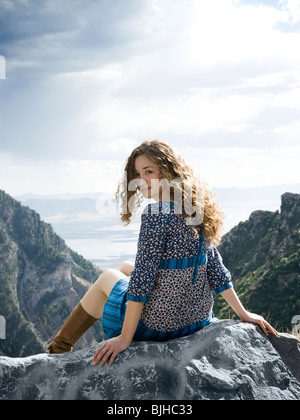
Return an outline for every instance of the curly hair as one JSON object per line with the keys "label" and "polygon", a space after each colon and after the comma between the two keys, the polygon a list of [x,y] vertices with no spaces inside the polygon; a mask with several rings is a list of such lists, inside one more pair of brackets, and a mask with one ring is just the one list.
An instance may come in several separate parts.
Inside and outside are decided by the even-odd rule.
{"label": "curly hair", "polygon": [[187,222],[195,233],[195,238],[199,236],[199,227],[201,230],[206,240],[212,245],[218,246],[221,241],[222,232],[224,221],[224,214],[219,205],[212,192],[204,182],[194,175],[194,171],[176,151],[171,146],[164,142],[157,140],[143,142],[139,147],[135,148],[127,161],[122,179],[119,183],[116,194],[116,201],[122,200],[122,209],[121,218],[126,226],[130,224],[132,217],[140,206],[144,198],[138,186],[132,188],[132,183],[136,177],[135,161],[140,156],[145,155],[157,165],[160,171],[160,176],[170,188],[170,198],[175,202],[177,211],[176,214],[180,214]]}

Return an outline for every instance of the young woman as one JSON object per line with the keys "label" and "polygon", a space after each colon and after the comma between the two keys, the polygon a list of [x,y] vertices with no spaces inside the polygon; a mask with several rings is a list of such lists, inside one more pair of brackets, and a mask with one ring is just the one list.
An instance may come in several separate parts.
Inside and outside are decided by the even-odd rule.
{"label": "young woman", "polygon": [[48,349],[50,353],[62,353],[70,351],[82,335],[100,318],[108,340],[104,342],[94,356],[94,364],[102,366],[109,360],[110,367],[117,355],[127,349],[133,340],[153,340],[162,341],[192,334],[210,324],[213,319],[213,300],[212,291],[223,296],[242,321],[258,324],[266,334],[277,334],[276,330],[262,317],[248,312],[242,305],[233,288],[230,273],[226,268],[216,247],[220,243],[223,224],[223,213],[208,188],[194,175],[193,171],[179,155],[167,143],[156,141],[145,142],[134,150],[128,160],[123,177],[118,189],[117,198],[122,200],[122,220],[127,226],[140,204],[140,198],[151,198],[155,201],[148,205],[143,212],[136,261],[123,263],[119,270],[107,270],[90,289],[72,313]]}

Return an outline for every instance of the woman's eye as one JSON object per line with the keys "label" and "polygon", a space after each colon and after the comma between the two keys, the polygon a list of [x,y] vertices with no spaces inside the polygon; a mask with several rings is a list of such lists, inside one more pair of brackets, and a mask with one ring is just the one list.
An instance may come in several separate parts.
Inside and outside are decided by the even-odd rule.
{"label": "woman's eye", "polygon": [[[153,173],[153,171],[146,171],[145,174],[149,175]],[[136,178],[139,178],[140,176],[137,172],[135,175]]]}

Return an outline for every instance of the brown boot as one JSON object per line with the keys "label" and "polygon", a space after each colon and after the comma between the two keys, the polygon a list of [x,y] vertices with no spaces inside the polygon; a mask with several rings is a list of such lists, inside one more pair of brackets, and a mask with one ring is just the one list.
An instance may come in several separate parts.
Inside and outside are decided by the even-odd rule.
{"label": "brown boot", "polygon": [[49,354],[58,354],[67,353],[72,351],[75,345],[88,329],[89,329],[99,320],[89,315],[82,307],[80,302],[68,318],[55,338],[48,348]]}

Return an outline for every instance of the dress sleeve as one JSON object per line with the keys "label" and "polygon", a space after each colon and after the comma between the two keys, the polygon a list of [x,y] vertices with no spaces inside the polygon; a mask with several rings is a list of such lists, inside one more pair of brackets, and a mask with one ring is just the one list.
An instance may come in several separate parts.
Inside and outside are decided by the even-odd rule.
{"label": "dress sleeve", "polygon": [[222,257],[218,251],[215,247],[211,247],[208,251],[208,256],[207,275],[210,286],[215,292],[217,295],[233,287],[231,275],[228,269],[224,266]]}
{"label": "dress sleeve", "polygon": [[149,214],[147,211],[142,214],[142,221],[138,244],[138,250],[135,265],[135,270],[132,272],[128,290],[127,299],[131,301],[147,303],[149,301],[155,285],[155,282],[160,265],[162,255],[166,245],[167,226],[166,221],[166,216],[160,213],[154,214]]}

